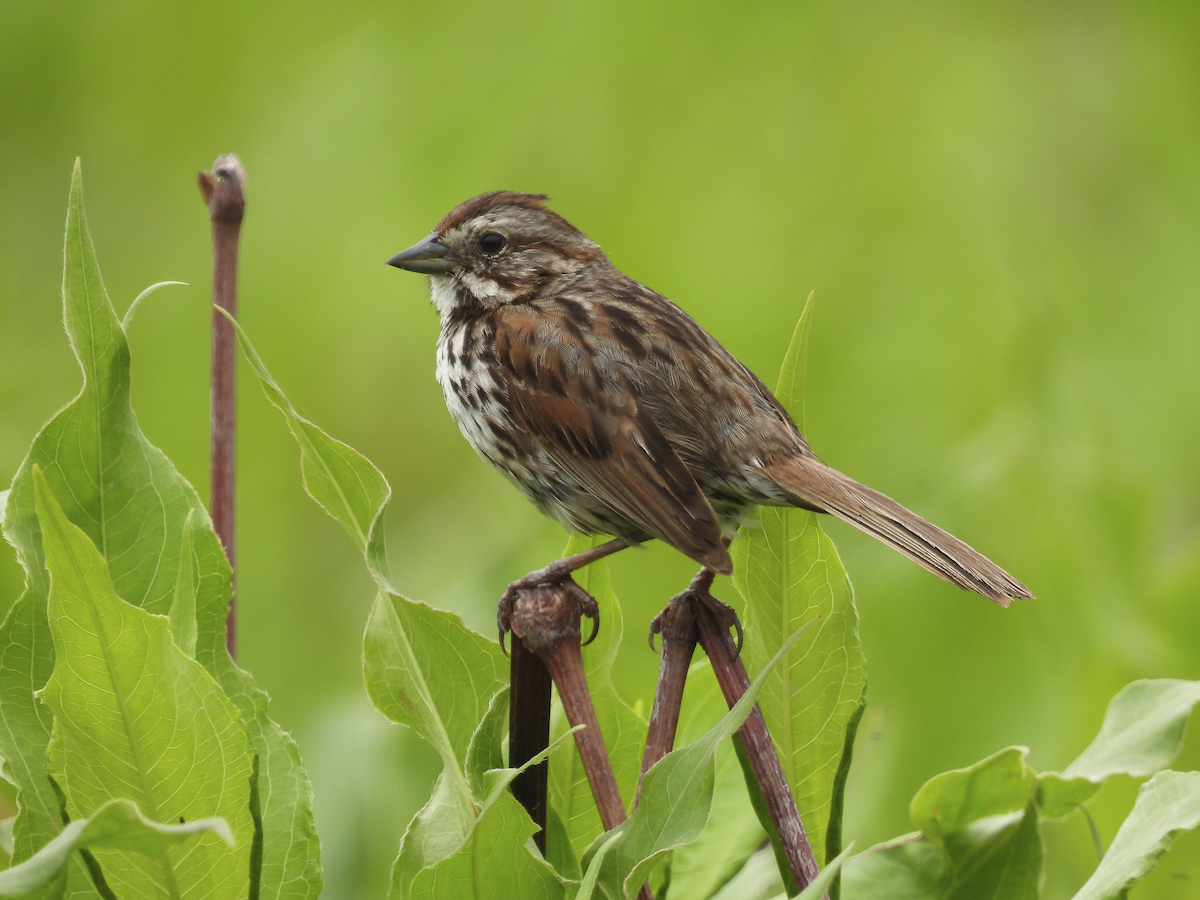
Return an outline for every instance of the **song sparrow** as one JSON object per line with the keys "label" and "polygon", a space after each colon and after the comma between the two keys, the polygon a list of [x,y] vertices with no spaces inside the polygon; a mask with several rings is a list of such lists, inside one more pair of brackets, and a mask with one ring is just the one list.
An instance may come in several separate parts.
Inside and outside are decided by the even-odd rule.
{"label": "song sparrow", "polygon": [[616,270],[597,244],[543,204],[543,196],[498,190],[478,196],[455,207],[426,239],[391,258],[388,264],[431,276],[431,296],[441,320],[436,373],[451,414],[474,449],[507,476],[539,509],[572,530],[615,535],[619,539],[513,582],[506,598],[518,588],[564,581],[573,569],[630,544],[657,537],[712,570],[728,575],[733,568],[726,544],[752,505],[793,506],[832,514],[867,532],[948,581],[1007,606],[1013,598],[1033,597],[1026,587],[978,552],[880,493],[821,463],[767,386],[674,303]]}

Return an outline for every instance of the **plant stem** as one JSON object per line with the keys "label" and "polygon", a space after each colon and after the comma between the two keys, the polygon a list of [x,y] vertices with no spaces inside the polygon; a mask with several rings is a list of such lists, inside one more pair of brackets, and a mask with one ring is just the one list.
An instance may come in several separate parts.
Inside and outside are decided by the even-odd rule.
{"label": "plant stem", "polygon": [[[212,520],[232,571],[231,596],[227,621],[227,650],[235,657],[236,643],[235,486],[235,377],[236,339],[232,324],[214,308],[212,324],[210,483],[210,501]],[[244,194],[245,170],[235,154],[220,156],[214,163],[212,173],[198,172],[198,182],[210,215],[213,245],[213,304],[237,318],[236,286],[238,245],[245,204]]]}
{"label": "plant stem", "polygon": [[[551,693],[552,683],[549,671],[539,656],[528,649],[520,638],[513,637],[510,662],[509,766],[516,769],[549,746]],[[548,759],[520,773],[512,782],[512,793],[526,810],[540,830],[533,837],[544,857],[546,852],[547,796],[548,786]]]}
{"label": "plant stem", "polygon": [[[523,641],[526,648],[539,656],[552,676],[571,727],[585,725],[574,736],[588,782],[597,806],[604,829],[608,831],[625,821],[627,816],[603,740],[586,681],[582,657],[579,618],[584,614],[595,617],[596,601],[569,578],[560,585],[550,585],[521,589],[513,606],[510,623],[514,635]],[[642,884],[638,900],[654,900],[647,884]]]}
{"label": "plant stem", "polygon": [[[776,831],[793,877],[801,891],[819,874],[819,868],[759,706],[756,704],[738,732]],[[736,656],[734,645],[727,631],[721,628],[712,610],[696,596],[693,604],[696,614],[700,642],[710,659],[716,677],[729,706],[733,706],[749,687],[749,679],[741,659]]]}
{"label": "plant stem", "polygon": [[668,606],[655,618],[651,628],[651,648],[655,632],[662,636],[662,648],[658,681],[650,718],[635,804],[639,803],[642,782],[648,770],[673,748],[688,669],[696,646],[698,634],[693,606],[686,592],[672,599]]}

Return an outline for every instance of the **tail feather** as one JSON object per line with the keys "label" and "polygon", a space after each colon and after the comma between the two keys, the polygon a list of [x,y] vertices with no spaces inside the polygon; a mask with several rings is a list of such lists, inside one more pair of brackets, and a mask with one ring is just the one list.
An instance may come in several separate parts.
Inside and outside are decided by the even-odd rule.
{"label": "tail feather", "polygon": [[795,505],[827,512],[855,526],[890,546],[936,575],[964,589],[974,591],[1004,607],[1009,606],[1013,598],[1033,599],[1033,595],[1023,584],[967,544],[923,519],[886,496],[813,459],[794,457],[773,462],[760,470],[787,493]]}

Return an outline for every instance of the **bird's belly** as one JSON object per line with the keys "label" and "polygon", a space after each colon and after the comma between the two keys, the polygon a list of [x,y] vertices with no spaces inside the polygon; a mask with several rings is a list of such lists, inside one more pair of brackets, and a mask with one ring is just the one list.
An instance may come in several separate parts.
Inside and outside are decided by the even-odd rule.
{"label": "bird's belly", "polygon": [[590,533],[630,534],[637,530],[605,507],[585,488],[540,448],[515,420],[511,413],[505,386],[493,377],[487,366],[471,364],[469,349],[465,353],[463,333],[443,334],[438,346],[437,374],[448,410],[468,442],[479,455],[502,473],[541,511],[570,529]]}

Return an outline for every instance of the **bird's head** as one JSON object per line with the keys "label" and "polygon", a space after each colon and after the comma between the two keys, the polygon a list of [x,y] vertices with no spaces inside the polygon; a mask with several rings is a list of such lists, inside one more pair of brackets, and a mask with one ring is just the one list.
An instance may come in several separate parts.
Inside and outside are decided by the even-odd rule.
{"label": "bird's head", "polygon": [[427,238],[389,259],[387,264],[431,276],[433,299],[444,319],[463,303],[488,308],[532,299],[547,285],[606,258],[598,245],[560,216],[544,206],[545,196],[506,191],[484,193],[455,207]]}

